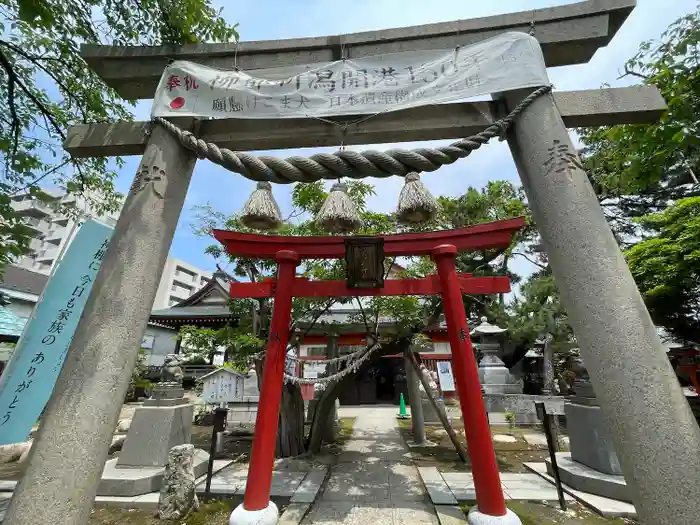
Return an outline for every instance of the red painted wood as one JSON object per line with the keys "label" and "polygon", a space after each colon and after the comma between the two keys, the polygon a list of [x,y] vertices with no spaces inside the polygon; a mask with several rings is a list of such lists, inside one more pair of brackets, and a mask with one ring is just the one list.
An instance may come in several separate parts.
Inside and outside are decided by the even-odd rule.
{"label": "red painted wood", "polygon": [[427,353],[419,353],[420,356],[422,360],[451,360],[452,358],[452,354],[440,353],[441,354],[435,353],[429,353],[425,352]]}
{"label": "red painted wood", "polygon": [[470,338],[462,296],[459,289],[459,281],[454,260],[459,250],[453,245],[444,245],[437,248],[433,254],[441,281],[444,310],[452,354],[453,373],[459,398],[467,443],[467,447],[472,467],[478,509],[488,516],[505,516],[506,508],[488,421],[482,396],[477,365]]}
{"label": "red painted wood", "polygon": [[442,330],[438,331],[430,331],[429,334],[428,334],[432,342],[449,342],[449,336],[446,330]]}
{"label": "red painted wood", "polygon": [[[525,225],[524,217],[510,219],[450,230],[383,236],[385,256],[429,255],[433,249],[442,244],[452,244],[460,251],[477,250],[508,246],[513,234]],[[262,259],[273,259],[279,250],[294,250],[302,259],[313,258],[344,258],[345,254],[344,236],[282,236],[260,235],[221,230],[213,230],[214,237],[225,246],[228,253],[238,256]]]}
{"label": "red painted wood", "polygon": [[291,251],[283,250],[277,255],[278,267],[278,281],[287,286],[279,285],[275,298],[266,353],[266,357],[255,428],[243,505],[246,510],[253,511],[265,509],[270,501],[270,492],[279,414],[283,383],[283,377],[291,314],[292,302],[291,283],[294,278],[299,259],[298,255]]}
{"label": "red painted wood", "polygon": [[[420,279],[401,279],[385,280],[383,288],[372,289],[354,288],[348,288],[346,280],[320,281],[314,281],[298,277],[294,279],[292,287],[292,295],[299,297],[338,297],[371,296],[422,295],[432,295],[441,293],[440,281],[437,275]],[[469,294],[485,294],[506,293],[510,292],[510,285],[508,276],[484,277],[474,277],[469,274],[458,274],[457,277],[462,293]],[[230,286],[230,294],[232,298],[262,298],[274,296],[275,280],[270,280],[257,283],[246,283],[232,282]]]}
{"label": "red painted wood", "polygon": [[[366,341],[367,333],[359,333],[355,334],[349,333],[338,336],[338,346],[364,344]],[[326,344],[328,340],[327,336],[323,335],[306,335],[299,343],[303,345],[310,345],[312,344],[317,345]]]}

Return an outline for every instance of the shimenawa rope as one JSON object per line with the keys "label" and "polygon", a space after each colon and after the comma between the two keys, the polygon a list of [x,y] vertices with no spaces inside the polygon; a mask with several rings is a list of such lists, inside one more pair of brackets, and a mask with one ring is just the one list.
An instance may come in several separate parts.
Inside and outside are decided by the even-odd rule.
{"label": "shimenawa rope", "polygon": [[551,91],[552,85],[538,88],[526,97],[506,116],[475,135],[460,140],[448,146],[436,148],[392,149],[383,152],[372,150],[358,152],[344,149],[331,153],[320,153],[305,157],[294,156],[284,159],[268,156],[256,156],[243,152],[235,152],[197,138],[191,132],[183,130],[168,120],[157,116],[154,120],[174,134],[182,146],[196,153],[199,158],[204,158],[255,181],[266,181],[281,184],[297,182],[313,182],[323,179],[378,177],[382,178],[394,175],[404,176],[411,172],[433,172],[443,165],[451,164],[465,157],[495,137],[504,138],[515,117],[538,97]]}

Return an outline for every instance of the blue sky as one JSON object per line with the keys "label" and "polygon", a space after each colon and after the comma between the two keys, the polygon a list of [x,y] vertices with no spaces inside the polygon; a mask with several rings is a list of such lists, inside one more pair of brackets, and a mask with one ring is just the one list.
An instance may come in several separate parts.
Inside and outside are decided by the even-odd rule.
{"label": "blue sky", "polygon": [[[215,2],[224,7],[223,15],[232,23],[238,22],[242,41],[318,36],[389,28],[478,17],[545,7],[574,2],[533,0],[502,0],[498,2],[469,2],[458,0],[357,0],[352,2],[333,0],[297,0],[285,2],[281,0],[237,0],[233,2]],[[600,49],[588,64],[549,69],[549,74],[556,90],[568,90],[597,88],[604,84],[619,86],[634,83],[632,79],[618,79],[624,61],[635,53],[641,41],[657,37],[675,19],[695,9],[696,0],[638,0],[638,6],[608,47]],[[229,214],[239,211],[253,188],[254,183],[205,161],[198,161],[170,254],[206,270],[214,270],[215,260],[203,252],[212,241],[196,237],[192,232],[193,206],[210,203],[216,210]],[[495,142],[474,153],[468,158],[422,177],[423,181],[435,195],[459,196],[470,186],[481,188],[490,180],[504,179],[520,183],[506,143]],[[368,201],[368,206],[377,211],[390,212],[395,206],[403,180],[397,177],[386,180],[370,179],[378,193]],[[132,156],[120,173],[117,183],[119,191],[126,192],[130,185],[139,159]],[[273,191],[285,215],[291,211],[290,196],[291,186],[276,186]],[[319,151],[332,151],[333,147],[265,152],[276,156],[307,155]],[[393,147],[424,147],[449,141],[430,142],[371,146],[378,149]],[[136,110],[137,119],[146,120],[150,112],[150,101],[141,101]],[[516,260],[512,268],[519,273],[528,273],[533,267],[522,259]]]}

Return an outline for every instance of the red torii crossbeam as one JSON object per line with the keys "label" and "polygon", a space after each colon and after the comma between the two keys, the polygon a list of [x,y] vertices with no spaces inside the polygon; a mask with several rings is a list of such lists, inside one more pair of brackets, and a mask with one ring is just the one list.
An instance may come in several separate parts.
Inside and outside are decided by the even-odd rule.
{"label": "red torii crossbeam", "polygon": [[523,217],[451,230],[381,236],[384,256],[430,255],[436,263],[438,275],[412,280],[404,279],[386,280],[381,288],[350,288],[345,281],[313,281],[296,276],[296,269],[302,259],[340,259],[346,256],[346,237],[305,237],[256,235],[215,229],[213,235],[231,255],[257,259],[273,259],[277,261],[277,278],[255,283],[232,283],[230,296],[254,298],[274,297],[274,306],[266,352],[266,358],[243,506],[249,512],[267,508],[269,503],[276,438],[293,297],[416,295],[441,294],[443,298],[444,312],[452,354],[453,368],[473,473],[477,503],[481,512],[495,517],[507,514],[479,378],[461,293],[505,293],[511,290],[507,277],[478,277],[457,273],[455,259],[459,251],[508,247],[513,235],[526,224]]}
{"label": "red torii crossbeam", "polygon": [[[520,217],[511,219],[442,231],[377,236],[384,240],[383,248],[385,257],[430,255],[437,246],[446,244],[455,246],[458,251],[475,251],[508,246],[513,234],[525,226],[525,218]],[[345,236],[280,236],[252,234],[214,229],[213,236],[224,245],[229,253],[238,256],[257,259],[274,259],[280,250],[289,250],[295,252],[302,259],[342,259],[345,255]]]}
{"label": "red torii crossbeam", "polygon": [[[371,296],[426,295],[435,295],[443,292],[438,275],[432,275],[426,278],[414,279],[399,279],[385,280],[383,288],[350,288],[345,280],[314,281],[301,277],[296,277],[292,283],[292,295],[298,297],[338,297]],[[470,274],[457,274],[461,292],[465,294],[477,295],[503,293],[511,292],[509,278],[504,276],[484,277],[474,277]],[[235,298],[265,298],[274,296],[277,279],[267,279],[261,282],[249,283],[232,282],[230,286],[230,297]]]}

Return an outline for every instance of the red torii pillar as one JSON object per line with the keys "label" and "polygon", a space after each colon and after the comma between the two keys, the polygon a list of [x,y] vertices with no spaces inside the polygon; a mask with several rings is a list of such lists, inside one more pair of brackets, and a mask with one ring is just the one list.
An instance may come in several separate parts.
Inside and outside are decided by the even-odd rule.
{"label": "red torii pillar", "polygon": [[481,513],[493,516],[503,516],[507,513],[479,380],[461,293],[498,293],[510,290],[507,277],[479,278],[456,274],[455,257],[460,250],[477,250],[508,246],[513,234],[525,224],[523,218],[519,218],[447,231],[383,236],[385,256],[429,255],[435,260],[438,270],[438,280],[433,276],[423,279],[386,281],[383,289],[349,289],[344,281],[310,281],[295,277],[296,269],[302,258],[342,258],[345,254],[344,237],[291,237],[255,235],[215,230],[214,235],[232,255],[263,259],[276,259],[278,267],[276,280],[259,283],[231,283],[231,297],[268,297],[274,294],[274,304],[254,438],[244,500],[233,512],[229,524],[276,523],[278,516],[277,506],[270,500],[272,473],[292,301],[293,296],[321,297],[326,296],[443,294],[444,310],[453,358],[453,367],[474,479],[478,507]]}

